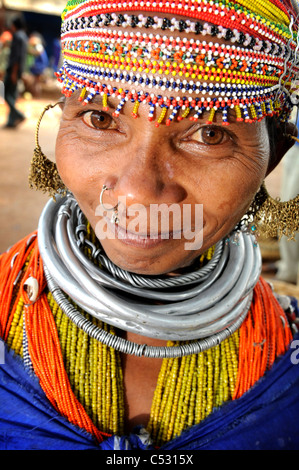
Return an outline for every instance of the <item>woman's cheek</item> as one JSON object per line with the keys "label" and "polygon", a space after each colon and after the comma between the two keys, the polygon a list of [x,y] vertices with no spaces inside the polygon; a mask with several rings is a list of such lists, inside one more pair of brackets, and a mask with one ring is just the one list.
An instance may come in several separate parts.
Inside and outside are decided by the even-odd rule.
{"label": "woman's cheek", "polygon": [[218,227],[225,227],[226,230],[232,230],[246,212],[251,203],[263,180],[261,173],[256,171],[256,165],[252,164],[247,166],[247,173],[244,172],[244,164],[235,160],[230,162],[228,161],[226,165],[218,171],[214,167],[213,176],[210,180],[209,188],[204,188],[204,192],[202,195],[204,218],[210,223]]}
{"label": "woman's cheek", "polygon": [[66,135],[58,135],[56,146],[56,162],[58,171],[66,187],[75,193],[76,188],[79,188],[85,180],[89,178],[93,173],[91,166],[87,162],[88,160],[86,152],[86,146],[83,145],[81,141],[70,133]]}

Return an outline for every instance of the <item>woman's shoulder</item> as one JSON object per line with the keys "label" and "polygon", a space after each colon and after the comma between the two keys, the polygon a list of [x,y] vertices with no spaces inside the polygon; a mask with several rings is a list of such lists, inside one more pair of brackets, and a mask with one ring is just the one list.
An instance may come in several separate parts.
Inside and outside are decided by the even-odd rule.
{"label": "woman's shoulder", "polygon": [[8,247],[6,251],[0,253],[0,260],[1,264],[10,257],[16,253],[20,254],[20,252],[24,250],[24,247],[26,249],[31,246],[36,239],[37,237],[37,230],[35,230],[22,238],[15,243]]}
{"label": "woman's shoulder", "polygon": [[5,340],[7,337],[12,321],[13,313],[21,295],[21,287],[24,282],[28,264],[31,257],[38,253],[37,230],[28,235],[12,246],[5,252],[0,255],[0,337]]}
{"label": "woman's shoulder", "polygon": [[299,302],[296,290],[291,288],[293,286],[289,286],[281,288],[281,282],[277,283],[270,280],[265,282],[267,282],[272,292],[273,301],[278,303],[281,308],[284,312],[289,323],[294,333],[296,333],[299,329]]}
{"label": "woman's shoulder", "polygon": [[[13,280],[15,273],[20,276],[20,272],[25,264],[33,249],[37,247],[37,231],[34,231],[20,240],[16,243],[11,246],[4,252],[0,254],[0,279],[3,280],[8,281],[8,277],[16,284],[16,279]],[[3,295],[2,283],[0,283],[0,295]]]}

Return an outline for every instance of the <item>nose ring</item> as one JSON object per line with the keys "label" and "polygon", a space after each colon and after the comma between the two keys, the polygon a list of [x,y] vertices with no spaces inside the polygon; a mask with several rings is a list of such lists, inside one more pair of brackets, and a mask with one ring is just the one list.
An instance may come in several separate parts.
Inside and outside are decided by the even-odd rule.
{"label": "nose ring", "polygon": [[111,217],[111,222],[115,224],[119,222],[118,212],[118,208],[119,204],[118,202],[114,207],[106,207],[103,202],[103,198],[104,192],[112,189],[114,188],[109,188],[105,185],[103,185],[102,190],[100,196],[100,203],[103,209],[108,212],[109,211],[113,211],[113,213]]}

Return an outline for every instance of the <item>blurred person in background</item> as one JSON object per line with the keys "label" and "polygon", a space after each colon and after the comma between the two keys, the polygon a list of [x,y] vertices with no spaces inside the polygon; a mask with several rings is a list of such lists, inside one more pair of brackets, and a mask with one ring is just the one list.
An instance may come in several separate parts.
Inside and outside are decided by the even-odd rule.
{"label": "blurred person in background", "polygon": [[62,64],[61,45],[61,43],[60,38],[55,38],[52,44],[52,50],[51,65],[54,72],[57,72],[61,66]]}
{"label": "blurred person in background", "polygon": [[12,35],[10,31],[6,30],[1,34],[0,39],[0,80],[4,80],[5,75],[11,46],[12,39]]}
{"label": "blurred person in background", "polygon": [[[296,284],[299,283],[299,237],[297,233],[291,242],[284,235],[279,243],[280,259],[277,264],[277,269],[276,279],[280,281]],[[298,194],[299,190],[299,142],[295,140],[295,144],[287,153],[283,162],[282,190],[281,197],[281,201],[286,201]],[[298,115],[296,124],[298,129],[299,123],[299,117]]]}
{"label": "blurred person in background", "polygon": [[44,39],[39,33],[35,32],[30,35],[28,43],[28,59],[30,62],[30,66],[29,70],[31,75],[33,79],[31,86],[31,92],[34,97],[39,97],[41,94],[41,84],[43,75],[45,71],[49,64],[49,60],[44,44]]}
{"label": "blurred person in background", "polygon": [[4,84],[5,88],[5,100],[10,108],[8,119],[6,126],[8,128],[15,128],[26,118],[16,107],[16,102],[18,95],[18,84],[24,70],[27,53],[27,45],[28,39],[25,30],[25,25],[22,19],[18,17],[13,20],[11,27],[11,32],[13,36],[11,46],[11,48],[8,60]]}

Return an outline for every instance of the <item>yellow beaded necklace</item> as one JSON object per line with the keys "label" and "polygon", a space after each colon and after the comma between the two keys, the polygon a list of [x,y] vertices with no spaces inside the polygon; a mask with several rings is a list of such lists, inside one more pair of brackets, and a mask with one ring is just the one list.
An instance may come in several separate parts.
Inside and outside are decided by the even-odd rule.
{"label": "yellow beaded necklace", "polygon": [[[232,398],[234,391],[237,377],[238,363],[239,333],[237,332],[219,345],[213,348],[196,355],[186,356],[182,358],[164,359],[162,365],[153,399],[148,429],[154,441],[159,446],[179,435],[184,429],[200,422],[212,412],[213,408],[219,406],[226,401]],[[168,346],[176,344],[168,342]]]}
{"label": "yellow beaded necklace", "polygon": [[[125,421],[124,387],[120,353],[96,341],[81,330],[63,313],[54,300],[51,293],[47,294],[42,265],[36,238],[32,244],[33,248],[28,247],[28,239],[24,239],[1,258],[1,268],[4,274],[2,289],[0,324],[3,338],[9,347],[24,358],[25,366],[30,365],[29,353],[33,368],[50,403],[69,421],[90,433],[99,443],[110,434],[122,435]],[[272,366],[276,358],[286,351],[293,336],[284,313],[266,282],[261,279],[254,289],[252,304],[247,317],[240,329],[216,347],[198,354],[180,358],[163,359],[159,373],[147,427],[155,444],[159,446],[179,435],[183,430],[204,420],[213,410],[229,400],[237,399],[253,386]],[[23,285],[29,276],[35,276],[43,290],[39,298],[32,305]],[[113,334],[113,328],[104,324],[82,312],[90,321]],[[14,265],[15,253],[21,253],[18,263]],[[26,327],[26,337],[24,342],[24,323]],[[3,290],[7,285],[9,292]]]}
{"label": "yellow beaded necklace", "polygon": [[[120,361],[120,356],[115,350],[100,343],[76,327],[62,311],[58,306],[49,292],[48,301],[56,322],[59,339],[66,369],[72,388],[77,398],[84,407],[86,411],[96,425],[101,431],[109,433],[123,433],[124,411],[123,379]],[[93,318],[88,318],[98,326],[113,333],[113,328],[109,327]]]}
{"label": "yellow beaded necklace", "polygon": [[[200,422],[212,412],[213,408],[232,398],[236,381],[238,366],[239,333],[237,331],[220,345],[196,355],[163,360],[152,403],[149,422],[147,428],[155,444],[159,446],[177,436],[186,428]],[[47,299],[55,321],[65,368],[74,394],[94,423],[102,432],[121,435],[124,430],[125,412],[123,378],[120,353],[100,343],[78,328],[62,311],[53,298],[52,294],[48,293]],[[7,341],[8,346],[23,357],[23,333],[24,301],[21,295],[14,313]],[[99,327],[114,334],[114,328],[99,321],[81,310],[82,314]],[[215,248],[211,248],[198,259],[200,265],[211,259]],[[96,238],[88,223],[88,237],[95,244]],[[173,346],[179,343],[168,342],[168,346]],[[18,291],[19,286],[17,284],[14,292]]]}
{"label": "yellow beaded necklace", "polygon": [[[210,414],[214,408],[231,399],[235,388],[238,366],[239,333],[237,332],[217,346],[199,354],[179,358],[163,359],[152,403],[149,422],[147,427],[155,444],[159,446],[179,435],[184,429],[200,422]],[[125,417],[123,378],[120,354],[112,348],[106,346],[91,338],[70,321],[62,311],[49,292],[48,300],[56,325],[65,366],[73,392],[94,423],[101,431],[119,435],[123,434]],[[24,302],[21,297],[17,305],[7,340],[7,344],[19,355],[23,356],[23,316]],[[104,324],[82,312],[98,326],[114,334],[113,328]],[[178,343],[168,342],[169,347]],[[205,255],[210,257],[213,251]]]}

